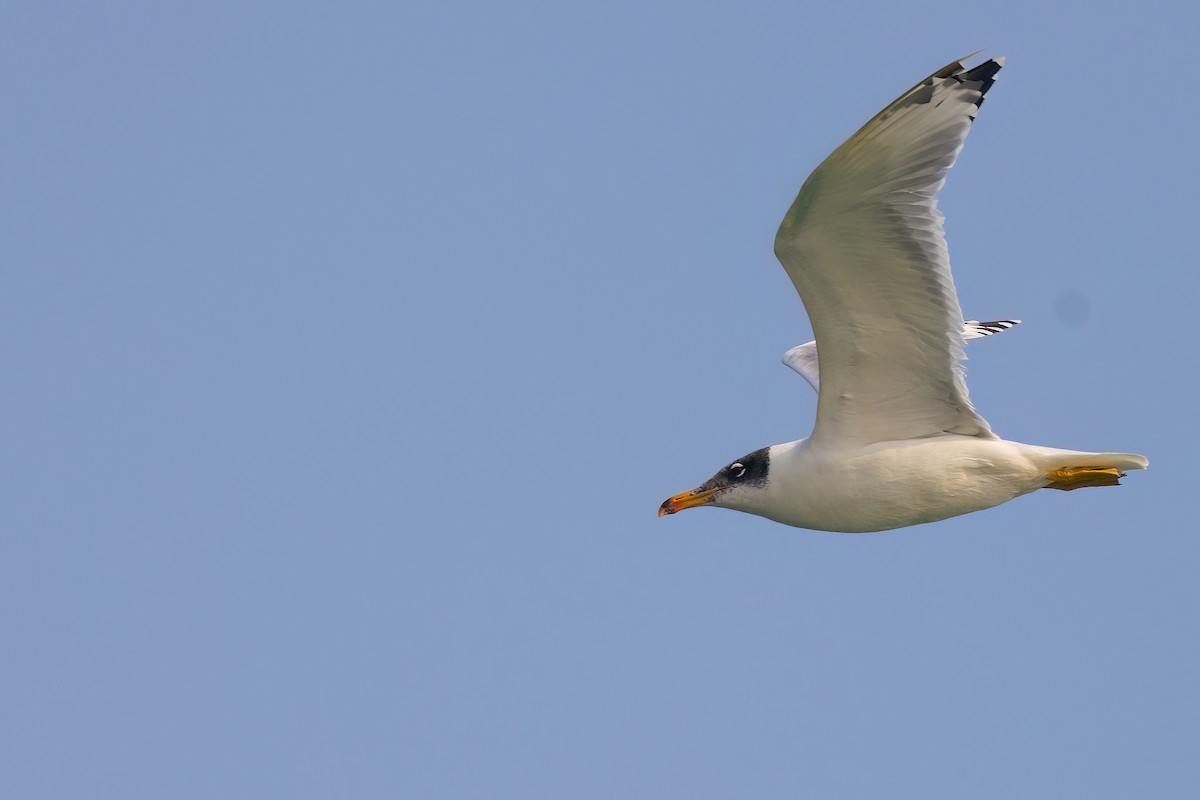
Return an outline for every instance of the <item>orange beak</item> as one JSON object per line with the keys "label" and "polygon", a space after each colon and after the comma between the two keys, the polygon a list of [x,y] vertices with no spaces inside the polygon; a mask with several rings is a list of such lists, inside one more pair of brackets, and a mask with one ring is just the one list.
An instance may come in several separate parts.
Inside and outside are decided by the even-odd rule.
{"label": "orange beak", "polygon": [[712,503],[718,489],[695,489],[671,497],[664,501],[658,512],[659,517],[666,515],[673,514],[685,509]]}

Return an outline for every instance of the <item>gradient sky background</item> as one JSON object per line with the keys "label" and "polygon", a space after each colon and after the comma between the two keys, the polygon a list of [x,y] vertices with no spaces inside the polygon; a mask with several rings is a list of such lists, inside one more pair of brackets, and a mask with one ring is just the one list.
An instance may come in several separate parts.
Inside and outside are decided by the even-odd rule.
{"label": "gradient sky background", "polygon": [[[0,13],[3,441],[0,458],[0,795],[12,798],[1189,798],[1200,783],[1200,526],[1196,525],[1197,11],[1185,3],[737,2],[697,3],[8,3]],[[871,115],[924,75],[979,47],[1009,59],[942,197],[962,305],[969,316],[1024,318],[1018,330],[970,346],[973,398],[1002,436],[1043,445],[1145,452],[1153,465],[1118,489],[1039,493],[987,512],[898,532],[860,536],[810,533],[727,511],[701,510],[656,520],[657,504],[753,448],[808,435],[816,397],[778,358],[811,331],[771,247],[776,226],[809,170]]]}

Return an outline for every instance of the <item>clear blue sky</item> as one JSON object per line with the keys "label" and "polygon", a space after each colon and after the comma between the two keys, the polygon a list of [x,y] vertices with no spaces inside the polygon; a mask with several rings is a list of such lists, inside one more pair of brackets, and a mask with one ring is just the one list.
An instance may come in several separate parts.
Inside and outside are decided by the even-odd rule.
{"label": "clear blue sky", "polygon": [[[7,798],[1069,798],[1190,797],[1200,783],[1200,526],[1196,525],[1197,11],[1183,3],[737,2],[701,3],[9,3],[0,15],[3,426],[0,435],[0,794]],[[942,198],[965,313],[1026,320],[1017,330],[971,346],[975,403],[1005,438],[1060,447],[1143,451],[1153,466],[1116,489],[1039,493],[987,512],[899,532],[859,536],[810,533],[711,508],[657,520],[657,504],[745,452],[809,433],[816,397],[778,358],[810,334],[801,306],[770,251],[775,228],[806,174],[841,140],[918,78],[977,48],[1009,57]]]}

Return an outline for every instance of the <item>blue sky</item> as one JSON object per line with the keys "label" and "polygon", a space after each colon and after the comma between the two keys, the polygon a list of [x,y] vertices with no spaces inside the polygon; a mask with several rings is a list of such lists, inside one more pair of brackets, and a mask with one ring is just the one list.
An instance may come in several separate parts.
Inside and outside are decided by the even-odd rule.
{"label": "blue sky", "polygon": [[[1029,798],[1186,797],[1200,781],[1200,649],[1196,635],[1200,546],[1194,512],[1197,121],[1193,38],[1198,12],[1184,4],[904,3],[44,3],[10,4],[0,15],[3,272],[0,331],[5,404],[0,460],[0,793],[6,797]],[[805,176],[837,144],[914,81],[978,47],[1009,58],[941,198],[964,312],[1026,320],[1018,330],[970,346],[974,402],[1003,437],[1059,447],[1145,452],[1153,466],[1118,489],[1038,493],[984,513],[881,535],[811,533],[709,508],[657,520],[657,504],[749,450],[809,433],[816,396],[777,360],[811,331],[771,248],[775,228]]]}

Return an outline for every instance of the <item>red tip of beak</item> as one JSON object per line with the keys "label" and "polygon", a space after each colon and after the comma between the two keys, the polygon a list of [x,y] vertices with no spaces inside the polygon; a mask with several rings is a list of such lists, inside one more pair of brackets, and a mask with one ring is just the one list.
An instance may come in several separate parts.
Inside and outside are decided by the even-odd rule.
{"label": "red tip of beak", "polygon": [[675,495],[663,502],[658,511],[658,516],[661,517],[665,515],[674,514],[685,509],[710,504],[717,493],[718,489],[708,489],[698,488],[693,490]]}

